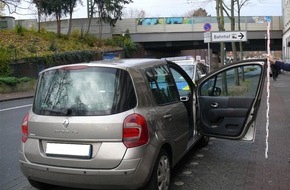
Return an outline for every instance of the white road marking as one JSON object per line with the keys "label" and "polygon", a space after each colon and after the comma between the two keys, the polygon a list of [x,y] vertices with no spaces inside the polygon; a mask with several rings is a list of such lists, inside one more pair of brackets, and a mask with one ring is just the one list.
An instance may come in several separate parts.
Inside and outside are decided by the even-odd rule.
{"label": "white road marking", "polygon": [[28,105],[18,106],[4,109],[0,109],[0,112],[7,111],[11,110],[18,109],[26,107],[30,107],[33,105],[31,104],[26,104]]}

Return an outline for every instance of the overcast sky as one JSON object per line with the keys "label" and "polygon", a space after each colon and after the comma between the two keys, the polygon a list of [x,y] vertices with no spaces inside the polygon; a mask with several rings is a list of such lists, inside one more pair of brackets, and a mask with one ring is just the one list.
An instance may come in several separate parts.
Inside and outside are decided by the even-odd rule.
{"label": "overcast sky", "polygon": [[[209,15],[214,16],[216,15],[215,10],[215,0],[133,0],[134,2],[130,4],[126,5],[126,8],[136,10],[144,10],[147,17],[173,17],[184,16],[188,12],[199,8],[203,8],[207,11]],[[242,16],[282,16],[282,11],[281,0],[249,0],[250,4],[242,8]],[[87,18],[87,0],[83,0],[83,6],[79,5],[76,9],[76,11],[73,16],[73,18]],[[6,13],[6,16],[12,16],[17,19],[34,18],[38,18],[33,13],[34,5],[27,11],[22,11],[23,14],[31,14],[29,15],[24,15],[10,14]],[[27,7],[27,5],[22,5],[22,7]]]}

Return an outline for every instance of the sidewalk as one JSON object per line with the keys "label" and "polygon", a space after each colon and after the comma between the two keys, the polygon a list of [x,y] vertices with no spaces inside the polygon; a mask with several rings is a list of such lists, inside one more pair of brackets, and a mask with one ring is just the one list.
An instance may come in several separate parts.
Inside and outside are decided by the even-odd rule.
{"label": "sidewalk", "polygon": [[266,124],[267,120],[266,115],[267,105],[266,101],[267,89],[264,88],[262,99],[256,122],[256,137],[254,142],[230,141],[211,137],[209,146],[199,150],[189,152],[186,159],[174,169],[174,173],[172,177],[172,184],[170,190],[190,190],[194,189],[201,190],[290,190],[290,164],[289,160],[290,156],[290,90],[290,72],[286,72],[278,76],[276,81],[270,78],[270,103],[268,147],[268,157],[265,156],[266,148]]}

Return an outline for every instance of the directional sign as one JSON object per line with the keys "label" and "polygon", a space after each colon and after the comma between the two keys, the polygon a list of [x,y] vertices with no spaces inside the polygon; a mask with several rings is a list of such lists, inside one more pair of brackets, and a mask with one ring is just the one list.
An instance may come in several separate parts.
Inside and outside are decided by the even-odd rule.
{"label": "directional sign", "polygon": [[245,31],[230,31],[226,32],[211,32],[211,42],[232,42],[243,41],[247,41],[247,32]]}

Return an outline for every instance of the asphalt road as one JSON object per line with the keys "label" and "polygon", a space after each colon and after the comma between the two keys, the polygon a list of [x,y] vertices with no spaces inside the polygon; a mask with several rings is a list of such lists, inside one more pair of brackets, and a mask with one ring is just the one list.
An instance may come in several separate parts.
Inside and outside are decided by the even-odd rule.
{"label": "asphalt road", "polygon": [[[233,190],[290,190],[290,184],[290,107],[290,73],[286,73],[279,76],[276,82],[271,79],[271,83],[269,136],[269,145],[268,158],[265,158],[266,138],[266,89],[264,89],[264,95],[259,112],[257,120],[257,128],[255,141],[251,143],[247,142],[233,141],[217,139],[212,138],[209,145],[205,148],[195,148],[187,154],[185,158],[172,170],[172,183],[170,187],[171,190]],[[18,158],[18,149],[20,140],[21,121],[33,100],[30,99],[5,102],[0,102],[0,170],[0,190],[30,190],[34,189],[29,185],[28,181],[24,178],[19,169]]]}
{"label": "asphalt road", "polygon": [[22,187],[28,187],[28,181],[24,177],[20,171],[19,167],[18,158],[18,152],[21,140],[21,124],[23,117],[24,119],[25,114],[30,108],[31,102],[32,104],[32,99],[23,99],[25,100],[20,100],[5,102],[0,102],[0,170],[1,168],[0,177],[0,190],[12,189],[10,190],[19,189],[26,189]]}

